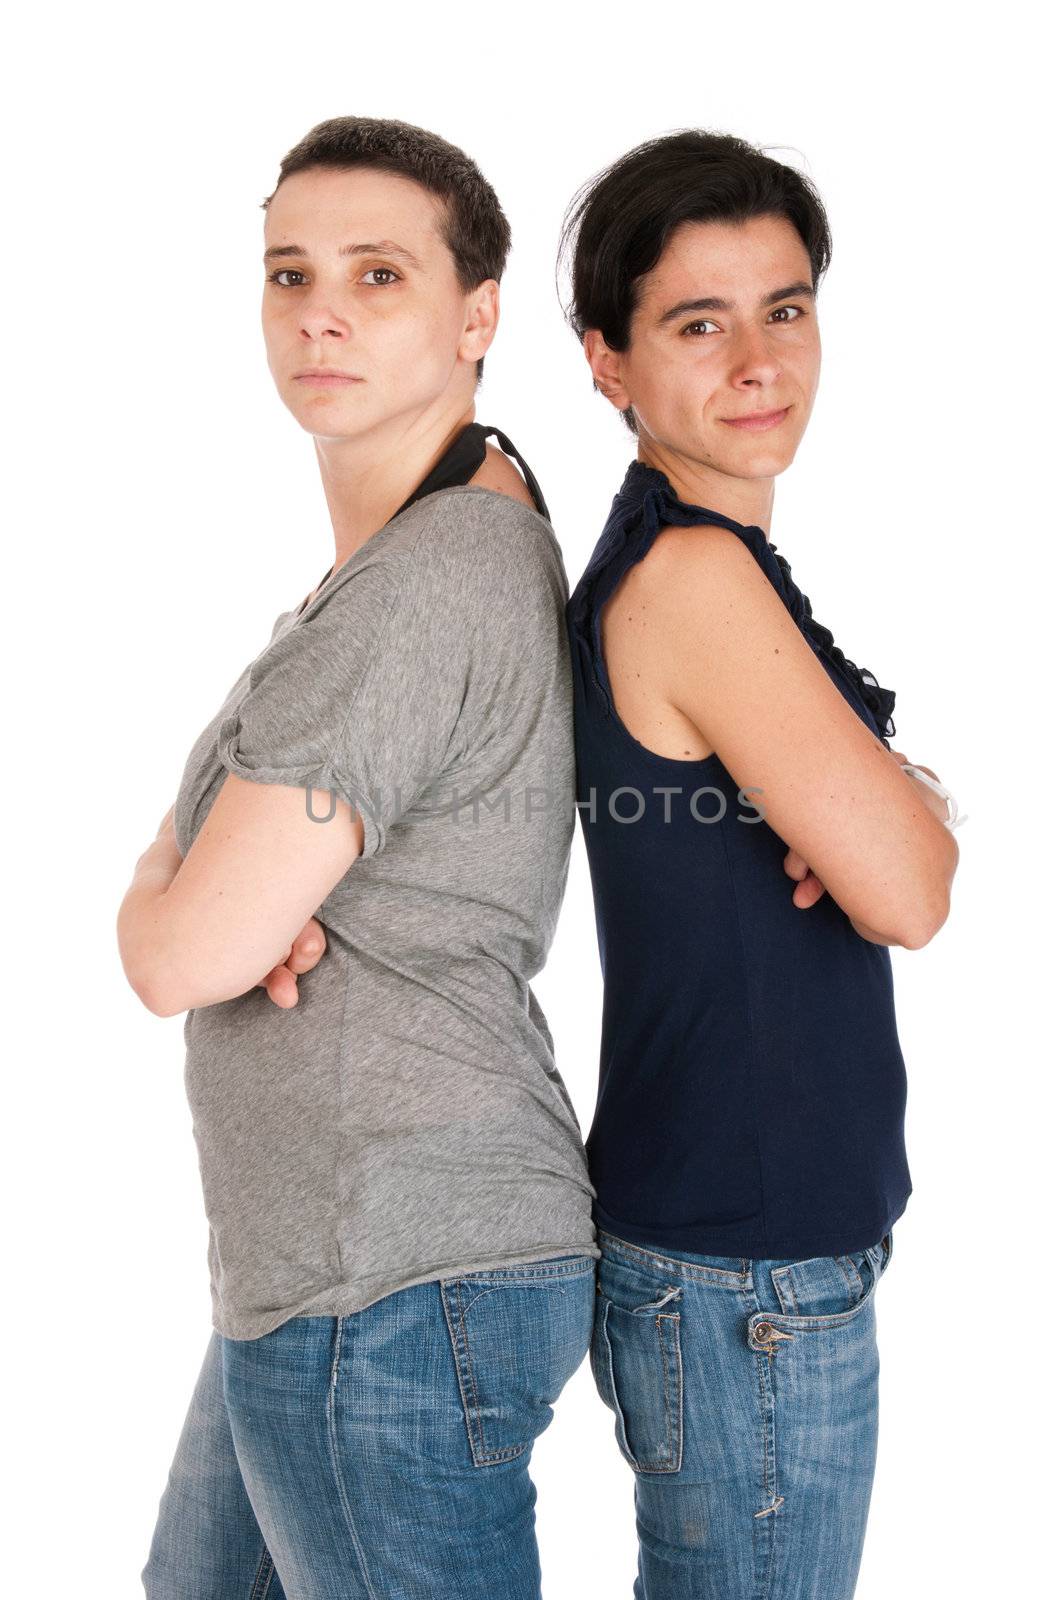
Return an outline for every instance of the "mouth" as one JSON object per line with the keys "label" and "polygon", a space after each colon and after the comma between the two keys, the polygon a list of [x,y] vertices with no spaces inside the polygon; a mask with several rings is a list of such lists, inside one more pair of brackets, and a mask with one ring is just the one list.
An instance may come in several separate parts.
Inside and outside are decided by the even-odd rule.
{"label": "mouth", "polygon": [[330,387],[355,383],[363,381],[360,377],[333,369],[320,368],[316,369],[307,369],[294,375],[294,381],[312,386]]}
{"label": "mouth", "polygon": [[748,414],[744,416],[735,418],[724,418],[718,419],[735,428],[751,431],[764,431],[780,424],[788,414],[791,407],[789,406],[780,410]]}

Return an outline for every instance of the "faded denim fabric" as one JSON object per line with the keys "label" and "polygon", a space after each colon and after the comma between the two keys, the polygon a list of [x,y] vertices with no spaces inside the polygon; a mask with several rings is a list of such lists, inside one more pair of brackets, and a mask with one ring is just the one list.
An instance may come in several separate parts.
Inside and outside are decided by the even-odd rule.
{"label": "faded denim fabric", "polygon": [[847,1255],[793,1260],[762,1260],[652,1251],[601,1232],[592,1362],[598,1392],[614,1416],[617,1443],[633,1471],[639,1554],[635,1600],[852,1600],[861,1558],[877,1452],[879,1363],[873,1295],[892,1256],[892,1229],[879,1244]]}
{"label": "faded denim fabric", "polygon": [[534,1524],[536,1492],[527,1468],[534,1440],[551,1422],[553,1403],[588,1351],[595,1297],[595,1258],[567,1256],[411,1286],[346,1317],[296,1317],[255,1340],[231,1340],[213,1331],[164,1494],[142,1581],[148,1600],[460,1600],[540,1600],[540,1571]]}

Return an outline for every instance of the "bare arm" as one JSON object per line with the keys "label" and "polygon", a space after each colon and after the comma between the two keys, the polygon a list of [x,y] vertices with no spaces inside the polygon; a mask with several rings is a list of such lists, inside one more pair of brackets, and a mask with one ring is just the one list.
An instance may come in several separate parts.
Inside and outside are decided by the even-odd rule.
{"label": "bare arm", "polygon": [[698,728],[737,783],[762,789],[756,800],[768,823],[807,864],[863,936],[916,949],[928,942],[946,919],[958,852],[952,835],[893,756],[837,690],[752,555],[727,529],[708,526],[662,532],[645,560],[655,567],[650,593],[655,636],[661,640],[663,685],[669,701]]}
{"label": "bare arm", "polygon": [[[182,860],[173,835],[172,813],[168,813],[153,844],[139,858],[132,882],[119,911],[117,928],[121,958],[128,980],[146,1006],[160,1017],[229,999],[246,992],[288,959],[295,941],[328,894],[363,851],[364,833],[362,818],[337,795],[334,816],[326,824],[308,819],[304,788],[250,781],[229,773],[187,856]],[[313,815],[326,818],[332,806],[328,791],[313,790]]]}
{"label": "bare arm", "polygon": [[[923,803],[943,824],[948,816],[949,808],[945,799],[935,793],[910,774],[904,774]],[[850,921],[856,932],[870,942],[886,945],[892,945],[899,942],[882,936],[850,916]],[[891,750],[890,754],[898,764],[910,763],[906,754]],[[939,776],[923,764],[917,764],[935,780]]]}

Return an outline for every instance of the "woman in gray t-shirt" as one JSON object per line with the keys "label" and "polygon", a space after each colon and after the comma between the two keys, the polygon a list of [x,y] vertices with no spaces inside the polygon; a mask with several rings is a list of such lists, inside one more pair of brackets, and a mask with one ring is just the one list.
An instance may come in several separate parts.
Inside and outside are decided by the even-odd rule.
{"label": "woman in gray t-shirt", "polygon": [[[267,210],[263,322],[271,369],[285,403],[314,436],[336,538],[335,569],[302,606],[284,612],[189,752],[173,812],[142,859],[118,920],[123,962],[137,993],[162,1016],[185,1010],[186,1082],[204,1189],[214,1327],[142,1577],[150,1595],[198,1591],[196,1573],[225,1573],[224,1592],[322,1594],[535,1596],[539,1586],[528,1453],[590,1341],[596,1249],[583,1141],[530,980],[545,962],[564,891],[574,821],[570,667],[564,625],[566,571],[544,505],[472,422],[477,365],[492,338],[508,231],[492,191],[460,151],[407,125],[343,118],[321,125],[289,158]],[[327,943],[289,1008],[275,1004],[261,977],[281,963],[313,914]],[[409,176],[372,163],[401,151]],[[463,282],[452,246],[469,229]]]}

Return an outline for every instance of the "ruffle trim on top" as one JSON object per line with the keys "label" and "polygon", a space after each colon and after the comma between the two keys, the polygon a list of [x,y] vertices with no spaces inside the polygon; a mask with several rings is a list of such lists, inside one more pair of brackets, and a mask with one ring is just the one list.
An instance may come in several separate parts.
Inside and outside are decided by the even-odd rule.
{"label": "ruffle trim on top", "polygon": [[728,527],[740,537],[773,584],[799,628],[848,680],[870,713],[883,739],[896,735],[892,716],[896,692],[881,685],[870,669],[857,667],[835,642],[831,631],[813,617],[809,600],[793,579],[790,564],[758,525],[742,525],[720,513],[680,501],[665,473],[634,459],[613,502],[611,516],[618,519],[611,538],[601,545],[573,595],[570,606],[576,640],[588,662],[605,704],[610,704],[607,686],[599,670],[600,640],[597,636],[599,614],[608,592],[596,607],[592,601],[596,579],[634,534],[639,538],[633,559],[642,560],[663,525],[691,526],[708,522]]}

